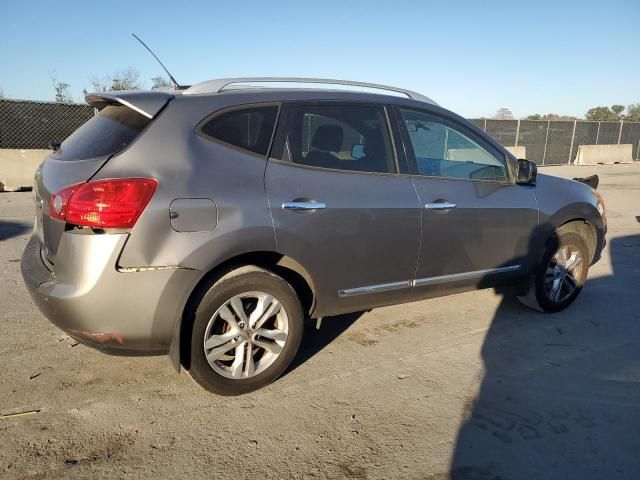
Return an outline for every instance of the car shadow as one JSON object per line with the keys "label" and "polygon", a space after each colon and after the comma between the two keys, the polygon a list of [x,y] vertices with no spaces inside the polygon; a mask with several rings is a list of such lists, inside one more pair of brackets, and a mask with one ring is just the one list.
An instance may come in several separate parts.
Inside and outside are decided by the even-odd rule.
{"label": "car shadow", "polygon": [[301,345],[296,356],[291,364],[285,372],[283,376],[291,372],[306,362],[312,357],[317,354],[343,333],[366,312],[363,311],[347,314],[328,317],[324,317],[321,321],[321,325],[318,330],[315,324],[316,320],[311,319],[307,319],[304,334]]}
{"label": "car shadow", "polygon": [[31,229],[32,225],[27,224],[18,222],[6,221],[0,220],[0,241],[3,241],[13,237],[21,235]]}
{"label": "car shadow", "polygon": [[450,469],[450,477],[454,480],[503,479],[568,479],[640,478],[640,303],[638,299],[640,282],[640,234],[610,239],[610,249],[613,274],[587,280],[579,299],[566,310],[549,316],[523,308],[514,298],[505,296],[498,308],[483,343],[481,354],[484,365],[484,374],[477,394],[466,410],[458,433]]}

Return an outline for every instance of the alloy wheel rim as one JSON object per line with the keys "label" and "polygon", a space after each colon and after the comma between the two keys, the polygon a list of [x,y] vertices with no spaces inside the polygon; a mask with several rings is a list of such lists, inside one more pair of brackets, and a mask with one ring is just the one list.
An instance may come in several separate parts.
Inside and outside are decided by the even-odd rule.
{"label": "alloy wheel rim", "polygon": [[227,378],[236,379],[246,379],[256,376],[271,366],[280,355],[288,338],[289,326],[288,318],[285,308],[277,298],[264,292],[252,291],[237,295],[228,300],[213,314],[206,327],[203,345],[205,356],[209,364],[215,372]]}
{"label": "alloy wheel rim", "polygon": [[579,286],[578,282],[582,275],[582,271],[584,267],[584,259],[578,247],[574,245],[565,245],[560,247],[550,261],[545,274],[545,291],[549,300],[555,303],[561,303],[571,296]]}

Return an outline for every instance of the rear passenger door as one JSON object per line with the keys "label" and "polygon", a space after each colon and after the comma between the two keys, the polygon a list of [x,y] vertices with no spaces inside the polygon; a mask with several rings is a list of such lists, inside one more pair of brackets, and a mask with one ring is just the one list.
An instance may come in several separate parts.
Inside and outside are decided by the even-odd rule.
{"label": "rear passenger door", "polygon": [[507,156],[465,122],[441,113],[401,107],[396,110],[403,134],[416,189],[420,198],[422,217],[421,252],[416,271],[415,286],[416,294],[450,293],[462,287],[493,286],[521,273],[538,223],[538,210],[532,186],[515,184]]}
{"label": "rear passenger door", "polygon": [[310,274],[316,294],[315,314],[319,316],[329,315],[403,301],[409,296],[418,253],[420,222],[419,202],[403,157],[398,156],[395,146],[399,135],[390,128],[388,107],[380,104],[340,103],[288,103],[282,111],[276,136],[266,171],[265,184],[274,223],[278,250],[299,262]]}

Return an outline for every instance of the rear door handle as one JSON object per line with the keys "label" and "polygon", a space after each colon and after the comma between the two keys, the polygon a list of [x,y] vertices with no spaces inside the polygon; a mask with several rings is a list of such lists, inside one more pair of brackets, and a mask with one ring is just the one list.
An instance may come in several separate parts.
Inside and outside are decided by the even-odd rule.
{"label": "rear door handle", "polygon": [[312,211],[320,209],[325,209],[326,206],[324,202],[306,201],[293,201],[289,202],[284,202],[282,205],[282,209],[286,210],[299,211]]}
{"label": "rear door handle", "polygon": [[449,209],[456,208],[456,204],[454,203],[443,201],[444,202],[439,202],[427,203],[424,208],[435,210],[445,210]]}

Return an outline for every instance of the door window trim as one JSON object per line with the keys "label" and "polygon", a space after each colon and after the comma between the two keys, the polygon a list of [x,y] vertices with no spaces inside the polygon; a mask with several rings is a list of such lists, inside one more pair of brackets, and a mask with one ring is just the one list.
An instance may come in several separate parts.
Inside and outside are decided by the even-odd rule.
{"label": "door window trim", "polygon": [[[269,101],[267,102],[255,102],[243,104],[238,104],[217,110],[209,114],[198,123],[194,129],[197,136],[218,144],[227,148],[263,159],[268,159],[274,141],[282,111],[282,102],[276,101]],[[260,108],[263,107],[277,107],[276,116],[268,147],[265,154],[261,154],[232,144],[211,136],[202,131],[203,127],[219,116],[233,111],[254,108]]]}
{"label": "door window trim", "polygon": [[[286,164],[295,167],[321,171],[345,173],[347,174],[397,176],[410,175],[410,171],[405,157],[400,149],[402,142],[402,137],[397,127],[393,110],[393,105],[383,102],[367,102],[343,100],[315,100],[311,101],[301,100],[283,101],[280,117],[269,154],[269,161]],[[382,108],[385,115],[387,132],[390,139],[395,168],[395,172],[373,172],[322,167],[295,163],[292,158],[289,137],[292,127],[292,108],[303,106],[361,106]]]}
{"label": "door window trim", "polygon": [[[398,127],[400,130],[409,169],[412,177],[440,180],[451,180],[509,185],[515,185],[515,177],[509,157],[501,152],[490,142],[456,119],[448,116],[441,113],[418,107],[395,104],[393,109]],[[468,136],[498,160],[501,159],[504,163],[507,178],[503,180],[480,179],[427,175],[420,174],[417,167],[417,163],[413,147],[401,110],[410,110],[432,116],[438,119],[442,119],[445,126],[447,122],[454,124],[462,133]]]}

